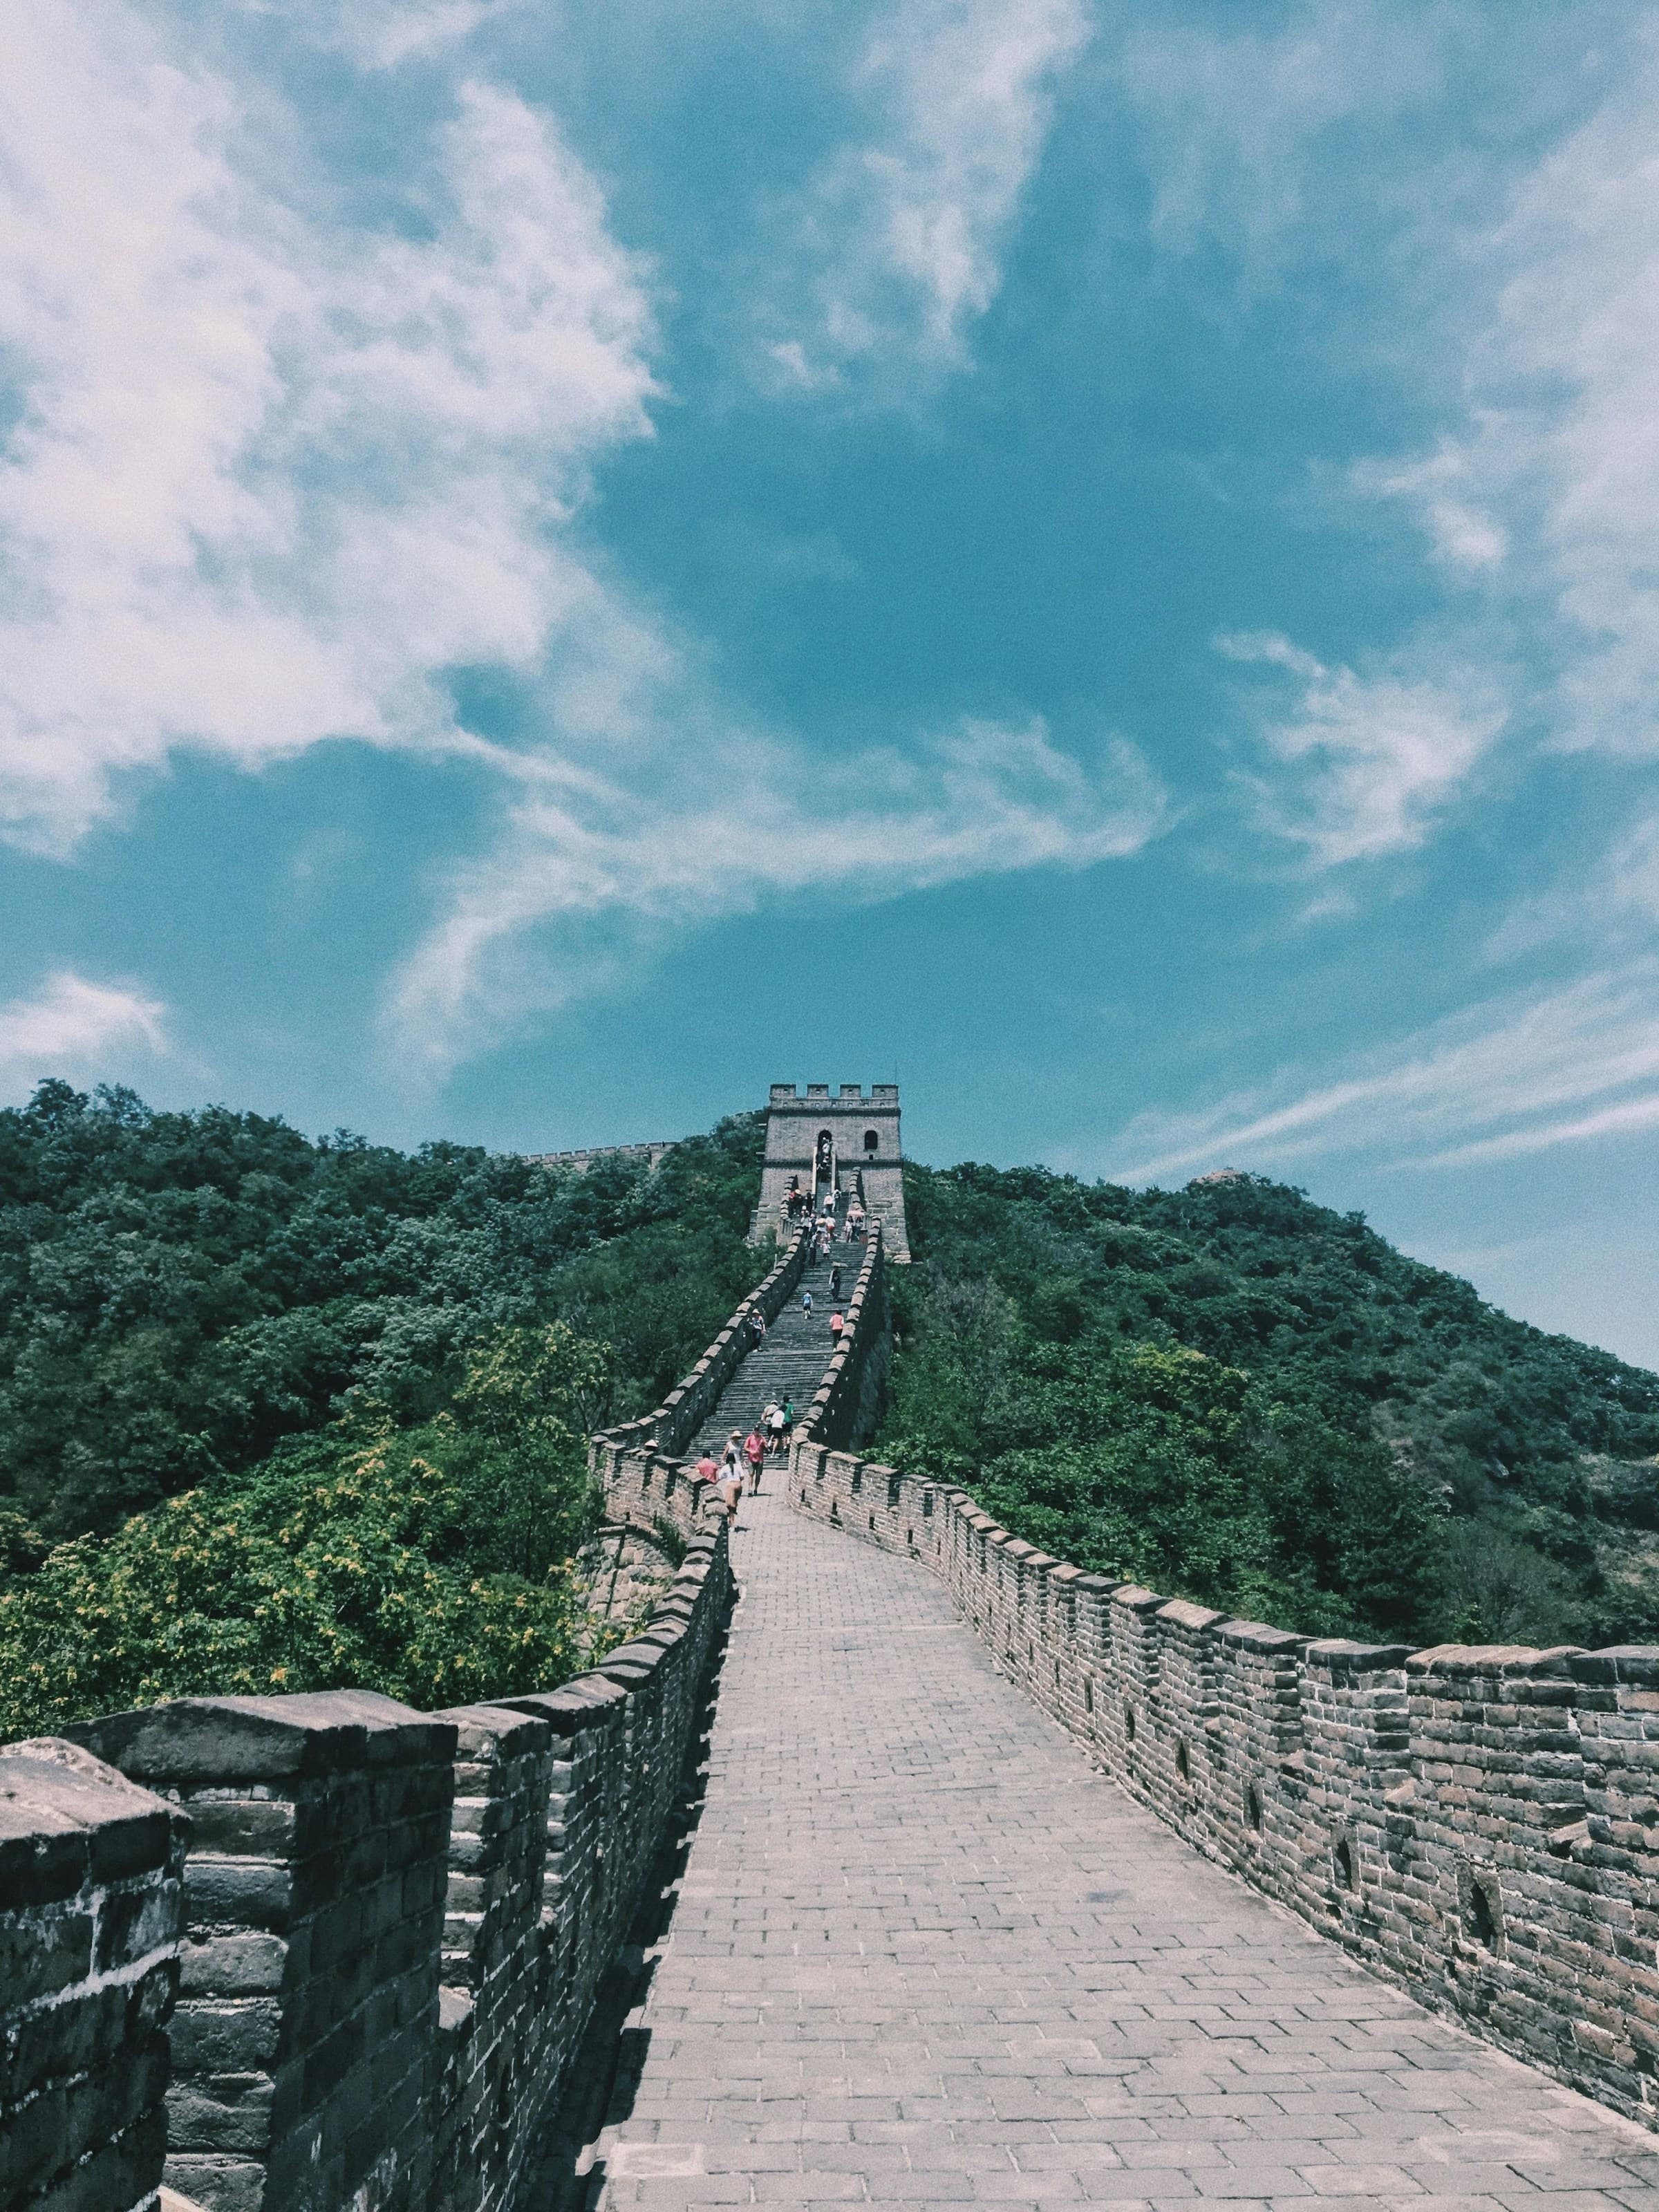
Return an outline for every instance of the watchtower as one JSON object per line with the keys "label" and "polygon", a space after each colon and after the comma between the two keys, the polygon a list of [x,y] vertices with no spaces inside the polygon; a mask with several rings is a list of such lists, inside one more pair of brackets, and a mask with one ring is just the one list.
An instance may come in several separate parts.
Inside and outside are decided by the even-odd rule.
{"label": "watchtower", "polygon": [[898,1085],[873,1084],[867,1097],[859,1084],[842,1084],[834,1097],[827,1085],[808,1085],[804,1097],[793,1085],[775,1083],[770,1087],[762,1188],[752,1232],[757,1242],[778,1224],[790,1189],[806,1191],[817,1206],[830,1191],[859,1196],[867,1212],[881,1220],[887,1257],[902,1263],[909,1260],[903,1205]]}

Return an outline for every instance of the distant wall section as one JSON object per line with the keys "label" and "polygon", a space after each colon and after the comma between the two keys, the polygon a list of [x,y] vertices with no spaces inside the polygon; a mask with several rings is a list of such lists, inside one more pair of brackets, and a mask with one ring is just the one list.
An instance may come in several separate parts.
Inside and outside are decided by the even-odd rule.
{"label": "distant wall section", "polygon": [[643,1165],[654,1174],[666,1153],[675,1148],[676,1139],[665,1141],[592,1147],[526,1156],[532,1164],[542,1164],[582,1172],[599,1161],[614,1160]]}

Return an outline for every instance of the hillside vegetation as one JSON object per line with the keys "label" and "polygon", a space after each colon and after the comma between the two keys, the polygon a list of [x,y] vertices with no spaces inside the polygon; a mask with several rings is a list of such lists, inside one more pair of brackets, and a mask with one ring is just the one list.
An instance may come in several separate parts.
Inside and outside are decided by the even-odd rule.
{"label": "hillside vegetation", "polygon": [[960,1483],[1014,1532],[1083,1565],[1313,1633],[1367,1633],[1419,1643],[1449,1639],[1598,1644],[1659,1638],[1659,1377],[1498,1313],[1462,1281],[1402,1256],[1364,1224],[1261,1177],[1238,1176],[1144,1194],[1032,1170],[906,1169],[912,1269],[893,1271],[900,1346],[879,1450],[907,1470]]}
{"label": "hillside vegetation", "polygon": [[90,1713],[180,1693],[367,1685],[428,1707],[547,1686],[586,1662],[591,1635],[570,1565],[594,1517],[584,1466],[590,1429],[654,1405],[717,1331],[763,1263],[743,1242],[758,1178],[761,1120],[744,1116],[676,1148],[656,1174],[617,1160],[575,1174],[443,1143],[406,1155],[344,1134],[313,1143],[277,1120],[226,1110],[155,1113],[125,1091],[85,1096],[54,1081],[22,1109],[0,1112],[0,1737],[48,1729]]}
{"label": "hillside vegetation", "polygon": [[[673,1149],[656,1173],[614,1159],[578,1174],[445,1143],[406,1155],[343,1133],[313,1142],[277,1120],[220,1109],[161,1114],[124,1091],[84,1096],[55,1081],[0,1118],[0,1737],[174,1694],[367,1684],[428,1708],[547,1685],[589,1661],[597,1644],[572,1563],[596,1516],[584,1465],[588,1431],[659,1402],[767,1264],[743,1242],[758,1181],[763,1117],[740,1116]],[[1402,1257],[1364,1224],[1252,1176],[1139,1194],[1048,1172],[907,1169],[912,1268],[892,1270],[899,1347],[879,1449],[910,1470],[962,1483],[1015,1531],[1079,1563],[1308,1632],[1596,1644],[1659,1636],[1659,1378],[1495,1313],[1466,1284]]]}

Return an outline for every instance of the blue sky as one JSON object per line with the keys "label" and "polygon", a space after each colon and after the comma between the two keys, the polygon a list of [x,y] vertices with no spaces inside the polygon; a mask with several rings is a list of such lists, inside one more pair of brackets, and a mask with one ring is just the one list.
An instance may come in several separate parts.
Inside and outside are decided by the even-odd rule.
{"label": "blue sky", "polygon": [[158,1103],[223,1099],[407,1144],[439,1133],[521,1150],[677,1134],[763,1098],[769,1079],[901,1079],[909,1150],[1170,1182],[1227,1164],[1296,1180],[1528,1317],[1659,1364],[1653,1146],[1659,1126],[1659,48],[1650,11],[1626,4],[899,0],[564,8],[539,0],[36,1],[0,87],[0,1092],[21,1099],[42,1073],[130,1083]]}

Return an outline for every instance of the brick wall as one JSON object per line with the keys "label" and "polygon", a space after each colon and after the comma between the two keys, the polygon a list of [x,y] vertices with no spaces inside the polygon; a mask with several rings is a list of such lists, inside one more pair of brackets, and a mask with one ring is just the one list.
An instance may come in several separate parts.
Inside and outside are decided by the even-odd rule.
{"label": "brick wall", "polygon": [[213,2212],[493,2212],[509,2201],[538,2136],[562,2093],[597,1995],[672,1835],[716,1646],[733,1594],[724,1522],[689,1530],[683,1566],[643,1631],[592,1671],[543,1694],[428,1717],[369,1692],[182,1700],[85,1724],[76,1738],[0,1749],[0,2212],[146,2212],[161,2178]]}
{"label": "brick wall", "polygon": [[761,1284],[745,1298],[689,1374],[655,1412],[600,1433],[592,1440],[594,1465],[602,1466],[607,1451],[680,1453],[702,1426],[753,1342],[746,1324],[750,1308],[758,1307],[769,1322],[777,1316],[799,1279],[809,1256],[811,1230],[804,1226]]}
{"label": "brick wall", "polygon": [[439,1972],[456,1729],[371,1692],[349,1692],[289,1697],[185,1699],[86,1723],[73,1734],[97,1755],[179,1806],[191,1818],[181,1992],[173,2024],[167,2179],[177,2191],[224,2212],[268,2206],[327,2208],[357,2201],[364,2212],[402,2212],[422,2205],[431,2181],[430,2092],[436,2050]]}
{"label": "brick wall", "polygon": [[884,1276],[884,1238],[881,1223],[872,1221],[857,1280],[845,1311],[846,1328],[797,1432],[803,1438],[823,1445],[855,1445],[867,1440],[876,1426],[887,1376],[890,1343],[890,1328]]}
{"label": "brick wall", "polygon": [[441,1715],[457,1726],[456,1801],[448,1853],[440,2060],[435,2106],[436,2212],[493,2212],[509,2202],[543,2124],[561,2100],[600,1984],[644,1895],[675,1816],[714,1650],[732,1595],[725,1524],[695,1532],[678,1577],[638,1638],[610,1655],[601,1667],[548,1692]]}
{"label": "brick wall", "polygon": [[805,1435],[791,1458],[791,1504],[869,1542],[930,1565],[998,1663],[1106,1770],[1200,1850],[1229,1866],[1418,1998],[1632,2118],[1659,2124],[1659,1650],[1559,1650],[1447,1646],[1422,1651],[1303,1637],[1079,1571],[1008,1534],[960,1491],[915,1480]]}
{"label": "brick wall", "polygon": [[0,1747],[0,2204],[40,2212],[121,2212],[153,2204],[166,2148],[167,2029],[177,1986],[186,1823],[179,1811],[66,1741],[45,1739]]}

